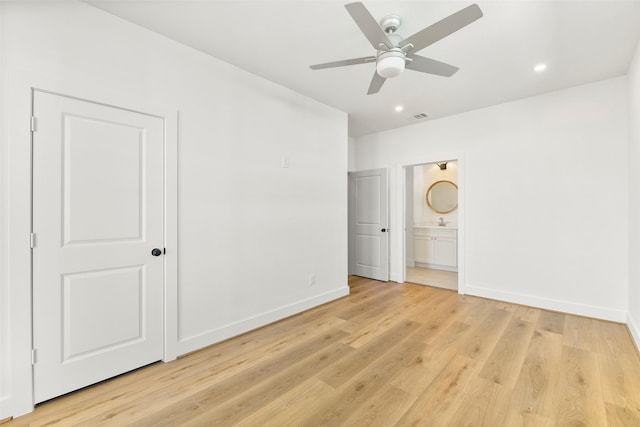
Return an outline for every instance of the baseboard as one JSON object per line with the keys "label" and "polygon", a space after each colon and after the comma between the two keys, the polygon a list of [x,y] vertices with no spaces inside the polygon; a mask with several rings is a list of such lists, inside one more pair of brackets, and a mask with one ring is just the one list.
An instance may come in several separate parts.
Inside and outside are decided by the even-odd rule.
{"label": "baseboard", "polygon": [[425,263],[415,262],[415,267],[422,268],[431,269],[442,270],[452,272],[458,272],[458,270],[457,266],[455,267]]}
{"label": "baseboard", "polygon": [[627,318],[627,325],[635,344],[638,351],[640,354],[640,323],[635,320],[630,313]]}
{"label": "baseboard", "polygon": [[200,334],[179,340],[178,345],[178,354],[180,355],[194,351],[232,337],[266,325],[339,298],[349,294],[349,287],[345,286],[304,300],[299,301],[253,316],[244,319]]}
{"label": "baseboard", "polygon": [[466,294],[529,306],[556,311],[583,316],[623,323],[628,322],[628,314],[626,311],[575,303],[566,301],[551,299],[516,293],[506,292],[484,287],[470,285],[466,283],[465,288]]}

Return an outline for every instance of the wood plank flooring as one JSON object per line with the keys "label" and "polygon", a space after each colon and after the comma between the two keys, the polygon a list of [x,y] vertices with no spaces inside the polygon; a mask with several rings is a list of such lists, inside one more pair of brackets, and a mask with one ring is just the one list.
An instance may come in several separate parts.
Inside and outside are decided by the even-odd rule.
{"label": "wood plank flooring", "polygon": [[406,282],[431,286],[458,291],[458,275],[456,272],[416,267],[406,267]]}
{"label": "wood plank flooring", "polygon": [[5,423],[1,427],[65,425],[202,426],[415,426],[640,426],[640,358],[624,325],[467,296],[440,289],[411,284],[384,283],[357,277],[350,277],[351,295],[257,330],[198,351],[170,363],[158,363],[36,406],[35,412]]}

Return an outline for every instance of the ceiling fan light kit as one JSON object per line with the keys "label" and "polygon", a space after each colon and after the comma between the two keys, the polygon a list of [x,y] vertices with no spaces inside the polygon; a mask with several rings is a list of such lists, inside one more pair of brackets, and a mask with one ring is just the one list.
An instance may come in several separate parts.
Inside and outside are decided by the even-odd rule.
{"label": "ceiling fan light kit", "polygon": [[376,70],[370,84],[367,94],[375,94],[380,90],[386,79],[396,77],[402,73],[405,68],[420,72],[447,77],[451,76],[458,71],[457,67],[432,59],[417,55],[417,52],[459,30],[483,16],[482,11],[475,3],[429,26],[407,38],[403,38],[396,33],[402,22],[401,17],[394,14],[388,15],[381,19],[379,25],[362,2],[357,2],[344,5],[348,12],[372,46],[377,51],[375,56],[369,56],[313,65],[309,68],[313,70],[376,62]]}
{"label": "ceiling fan light kit", "polygon": [[404,53],[399,49],[394,49],[384,52],[382,52],[377,56],[376,69],[377,74],[386,79],[395,77],[399,75],[404,71],[406,58]]}

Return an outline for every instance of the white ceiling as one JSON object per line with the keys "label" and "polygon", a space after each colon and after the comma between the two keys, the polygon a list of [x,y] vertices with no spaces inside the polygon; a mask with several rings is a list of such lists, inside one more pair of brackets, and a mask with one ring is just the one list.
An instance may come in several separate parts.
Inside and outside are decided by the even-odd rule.
{"label": "white ceiling", "polygon": [[[477,1],[485,16],[450,36],[423,50],[419,54],[461,67],[452,78],[439,77],[407,70],[397,78],[388,80],[377,95],[365,95],[376,66],[368,64],[312,71],[308,65],[370,55],[375,53],[344,7],[345,2],[324,0],[270,1],[199,1],[183,0],[103,1],[89,0],[90,4],[348,113],[350,136],[356,136],[418,123],[408,116],[425,111],[433,119],[551,91],[626,74],[635,46],[640,37],[640,1],[558,1]],[[398,32],[406,37],[470,4],[470,1],[364,1],[366,6],[377,20],[390,13],[400,14],[404,21]],[[542,61],[549,66],[544,73],[534,73],[532,67]],[[393,107],[404,104],[404,112],[396,113]]]}

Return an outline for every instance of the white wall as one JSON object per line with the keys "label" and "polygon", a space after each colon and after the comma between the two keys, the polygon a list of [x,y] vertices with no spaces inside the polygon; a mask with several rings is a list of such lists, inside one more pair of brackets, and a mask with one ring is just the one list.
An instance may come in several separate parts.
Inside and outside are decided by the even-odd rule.
{"label": "white wall", "polygon": [[355,168],[355,139],[349,136],[348,141],[348,170],[349,172],[357,170]]}
{"label": "white wall", "polygon": [[435,182],[445,180],[458,184],[458,179],[457,175],[458,165],[458,161],[448,161],[446,170],[441,170],[437,164],[433,163],[414,166],[414,183],[413,202],[414,206],[413,221],[414,225],[418,226],[423,225],[434,225],[438,223],[441,216],[446,224],[452,227],[456,227],[458,222],[458,209],[446,214],[437,213],[430,208],[426,201],[426,194],[429,187]]}
{"label": "white wall", "polygon": [[[397,205],[403,199],[398,193],[397,165],[443,153],[460,152],[465,156],[464,167],[465,241],[465,287],[467,293],[619,321],[626,321],[628,293],[628,144],[627,89],[625,76],[398,129],[356,138],[356,168],[361,170],[385,167],[390,168],[391,230],[400,229]],[[391,278],[399,278],[399,235],[392,232]]]}
{"label": "white wall", "polygon": [[636,48],[636,52],[628,73],[629,95],[629,129],[630,133],[629,158],[629,245],[629,313],[628,324],[639,350],[640,348],[640,41]]}
{"label": "white wall", "polygon": [[[13,260],[6,252],[7,239],[22,248],[27,241],[8,232],[16,223],[28,217],[29,211],[7,213],[18,197],[22,203],[29,190],[23,177],[28,173],[28,162],[14,155],[28,146],[24,130],[29,118],[10,113],[15,104],[24,104],[28,93],[18,91],[16,81],[38,76],[43,81],[56,81],[74,89],[70,95],[89,97],[96,93],[125,94],[127,98],[179,111],[179,176],[178,353],[187,352],[335,298],[347,294],[347,114],[338,111],[82,3],[74,2],[2,2],[2,101],[8,104],[1,120],[8,119],[11,136],[3,125],[0,146],[3,156],[2,195],[2,263],[0,317],[3,326],[0,330],[0,419],[23,412],[31,398],[15,386],[22,383],[24,369],[14,369],[16,360],[9,361],[11,337],[7,337],[6,312],[28,316],[29,306],[12,306],[9,297],[15,286],[4,273]],[[291,168],[281,169],[281,156],[289,156]],[[316,286],[309,286],[309,274],[316,274]],[[10,274],[25,278],[29,271],[14,271]],[[6,172],[12,179],[8,190],[4,185]],[[9,330],[14,332],[25,325],[10,324]]]}

